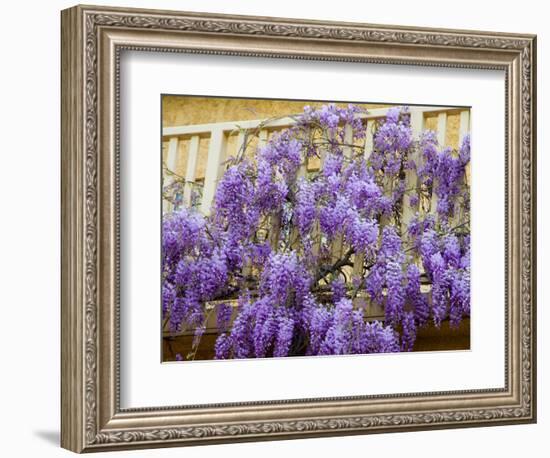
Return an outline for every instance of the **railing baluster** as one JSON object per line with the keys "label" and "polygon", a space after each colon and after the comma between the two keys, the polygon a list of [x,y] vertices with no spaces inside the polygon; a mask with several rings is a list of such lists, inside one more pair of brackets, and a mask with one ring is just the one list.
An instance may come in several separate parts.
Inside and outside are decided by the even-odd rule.
{"label": "railing baluster", "polygon": [[[299,246],[300,235],[298,226],[294,225],[291,230],[290,239],[292,249]],[[298,170],[296,176],[296,182],[298,182],[302,179],[307,177],[307,157],[304,157]],[[278,234],[280,231],[280,222],[281,224],[280,217],[275,221],[277,225],[272,225],[272,230],[276,229]]]}
{"label": "railing baluster", "polygon": [[414,109],[411,113],[410,121],[412,132],[414,138],[418,138],[424,128],[424,111],[420,109]]}
{"label": "railing baluster", "polygon": [[[279,242],[281,223],[281,213],[273,213],[269,218],[269,223],[268,240],[270,245],[273,250],[277,249]],[[269,131],[266,129],[261,129],[258,134],[258,149],[266,145],[268,141],[269,137]]]}
{"label": "railing baluster", "polygon": [[[166,163],[167,169],[171,172],[176,172],[176,168],[178,156],[178,151],[179,141],[178,137],[172,137],[169,141]],[[166,212],[171,211],[173,207],[172,203],[164,199],[163,200],[163,210]],[[166,186],[172,183],[175,179],[168,173],[163,183],[163,186]]]}
{"label": "railing baluster", "polygon": [[375,119],[368,119],[366,124],[364,153],[365,159],[369,158],[374,148],[374,135],[373,128],[375,123]]}
{"label": "railing baluster", "polygon": [[[408,225],[415,214],[418,210],[418,204],[410,206],[409,199],[411,192],[416,192],[418,196],[418,189],[417,174],[415,170],[411,170],[407,168],[405,172],[405,185],[406,193],[403,198],[402,211],[401,231],[404,236],[407,230]],[[410,122],[413,138],[418,139],[424,127],[424,114],[422,110],[418,109],[414,109],[411,111]],[[408,159],[414,161],[418,167],[421,156],[420,155],[417,150],[411,150]]]}
{"label": "railing baluster", "polygon": [[468,110],[464,110],[460,112],[459,137],[459,147],[464,137],[470,130],[470,111]]}
{"label": "railing baluster", "polygon": [[200,137],[197,135],[195,135],[190,138],[188,153],[188,157],[186,173],[185,178],[184,197],[183,201],[185,206],[190,207],[191,205],[193,186],[195,178],[197,164],[198,158]]}
{"label": "railing baluster", "polygon": [[[438,114],[437,123],[437,137],[439,148],[443,148],[445,145],[446,135],[447,113],[443,111]],[[434,191],[432,191],[431,199],[430,204],[430,214],[436,215],[437,209],[437,197]],[[436,185],[435,179],[432,187],[435,189]]]}
{"label": "railing baluster", "polygon": [[[246,144],[248,136],[248,131],[244,128],[240,128],[237,136],[235,152],[235,157],[241,159],[245,157],[246,151]],[[252,273],[253,269],[252,260],[250,259],[246,259],[243,264],[242,270],[242,274],[243,278],[249,277]]]}
{"label": "railing baluster", "polygon": [[221,129],[216,129],[211,131],[205,175],[204,187],[201,204],[201,210],[204,215],[209,215],[216,189],[217,183],[223,171],[223,162],[225,158],[226,146],[226,137],[224,131]]}
{"label": "railing baluster", "polygon": [[[459,148],[465,135],[470,132],[470,110],[464,110],[460,113],[459,136]],[[466,174],[465,179],[467,185],[469,183],[470,171],[470,163],[468,163],[466,167]]]}
{"label": "railing baluster", "polygon": [[[351,146],[353,143],[353,130],[350,125],[346,125],[344,129],[344,140],[343,138],[344,145],[342,149],[345,160],[350,160],[353,155],[353,147]],[[343,233],[339,233],[335,238],[332,244],[332,250],[331,248],[332,258],[333,262],[337,260],[341,257],[343,250]]]}
{"label": "railing baluster", "polygon": [[[460,112],[459,135],[459,148],[465,135],[469,133],[470,127],[470,110],[464,110]],[[460,214],[458,204],[455,204],[454,212],[452,220],[452,226],[456,226],[462,218]],[[460,185],[466,184],[464,185],[468,186],[469,169],[470,165],[468,164],[465,171],[465,175]]]}
{"label": "railing baluster", "polygon": [[262,129],[259,133],[259,139],[258,146],[260,147],[265,146],[268,140],[269,133],[266,129]]}
{"label": "railing baluster", "polygon": [[[315,257],[319,256],[320,251],[322,234],[321,231],[319,219],[317,216],[313,224],[312,233],[313,243],[312,252]],[[327,154],[324,148],[320,153],[319,162],[319,166],[318,173],[322,173]]]}
{"label": "railing baluster", "polygon": [[[375,119],[371,118],[367,120],[365,126],[365,141],[363,153],[365,160],[369,158],[373,151],[374,147],[374,134],[373,130],[375,123]],[[354,253],[353,277],[362,277],[364,272],[363,273],[363,269],[365,254],[361,252]]]}
{"label": "railing baluster", "polygon": [[244,156],[245,150],[246,145],[245,144],[247,135],[246,134],[246,130],[244,129],[240,129],[238,134],[237,137],[236,150],[235,155],[236,157],[243,156]]}
{"label": "railing baluster", "polygon": [[447,113],[443,111],[438,114],[437,123],[437,139],[440,146],[441,147],[445,145],[446,136],[447,114]]}
{"label": "railing baluster", "polygon": [[362,252],[356,252],[354,255],[353,276],[356,277],[362,277],[363,273],[363,267],[365,256],[366,255]]}
{"label": "railing baluster", "polygon": [[281,217],[280,213],[274,213],[269,218],[269,227],[268,240],[270,245],[273,250],[277,249],[279,242],[280,231],[281,225]]}

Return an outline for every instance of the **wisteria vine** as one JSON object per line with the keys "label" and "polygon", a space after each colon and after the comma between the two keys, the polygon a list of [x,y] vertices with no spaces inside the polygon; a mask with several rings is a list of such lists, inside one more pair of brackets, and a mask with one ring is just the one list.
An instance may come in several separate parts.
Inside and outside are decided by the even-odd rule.
{"label": "wisteria vine", "polygon": [[[344,109],[331,104],[317,109],[305,107],[292,126],[274,135],[252,155],[243,153],[229,159],[215,194],[212,211],[205,217],[195,205],[164,214],[162,233],[162,306],[165,328],[173,333],[194,330],[193,351],[185,358],[193,359],[211,313],[215,313],[219,333],[214,347],[217,359],[350,354],[413,351],[418,328],[432,324],[438,328],[445,319],[455,328],[470,311],[470,248],[468,168],[470,157],[470,138],[466,134],[457,151],[438,144],[435,132],[426,131],[414,139],[407,107],[393,108],[375,125],[373,151],[365,151],[366,126],[361,108],[351,105]],[[373,320],[367,310],[376,305],[384,310],[384,318]],[[320,164],[316,171],[307,171],[312,160]],[[405,221],[405,210],[412,215]]]}

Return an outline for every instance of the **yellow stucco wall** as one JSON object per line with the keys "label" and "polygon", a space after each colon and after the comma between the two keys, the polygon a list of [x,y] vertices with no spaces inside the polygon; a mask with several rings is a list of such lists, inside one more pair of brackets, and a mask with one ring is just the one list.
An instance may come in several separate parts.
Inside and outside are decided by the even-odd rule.
{"label": "yellow stucco wall", "polygon": [[[459,135],[460,115],[460,111],[456,110],[450,110],[447,114],[447,120],[445,140],[445,145],[456,149],[459,145]],[[432,130],[437,131],[437,115],[427,115],[424,121],[426,130]]]}
{"label": "yellow stucco wall", "polygon": [[[164,96],[162,100],[162,125],[165,127],[231,121],[261,119],[300,113],[305,105],[309,105],[313,107],[319,107],[327,102],[251,99],[181,96]],[[357,104],[367,109],[380,108],[388,105],[364,104]],[[348,104],[335,104],[344,107]]]}

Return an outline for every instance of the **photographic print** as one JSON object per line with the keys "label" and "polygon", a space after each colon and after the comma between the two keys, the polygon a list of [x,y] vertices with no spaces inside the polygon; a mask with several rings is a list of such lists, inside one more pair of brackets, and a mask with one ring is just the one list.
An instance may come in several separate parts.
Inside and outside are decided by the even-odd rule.
{"label": "photographic print", "polygon": [[407,105],[162,95],[162,259],[161,264],[163,361],[214,360],[449,350],[470,349],[470,107],[412,106]]}
{"label": "photographic print", "polygon": [[536,160],[536,35],[527,34],[89,6],[79,5],[62,11],[61,46],[61,445],[74,452],[86,452],[533,423],[537,421]]}
{"label": "photographic print", "polygon": [[87,452],[534,423],[537,417],[537,290],[536,35],[527,34],[89,6],[64,9],[61,19],[61,446],[76,452]]}

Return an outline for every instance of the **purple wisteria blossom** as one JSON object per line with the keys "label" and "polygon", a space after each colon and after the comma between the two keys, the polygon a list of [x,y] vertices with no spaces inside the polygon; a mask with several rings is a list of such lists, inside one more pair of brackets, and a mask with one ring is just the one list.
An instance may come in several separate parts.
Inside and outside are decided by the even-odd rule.
{"label": "purple wisteria blossom", "polygon": [[409,118],[405,116],[406,110],[401,108],[391,108],[388,112],[386,120],[377,131],[374,136],[374,143],[375,149],[373,153],[373,164],[376,169],[382,170],[387,174],[391,176],[398,174],[402,167],[405,165],[406,153],[412,145],[412,132],[409,122]]}
{"label": "purple wisteria blossom", "polygon": [[421,291],[420,272],[418,266],[414,264],[410,264],[407,269],[407,275],[406,296],[413,310],[415,320],[418,325],[422,326],[426,324],[430,315],[430,310],[427,298]]}
{"label": "purple wisteria blossom", "polygon": [[217,310],[216,323],[219,330],[223,332],[228,330],[232,316],[233,308],[230,304],[224,303],[217,305]]}
{"label": "purple wisteria blossom", "polygon": [[[192,359],[214,317],[218,332],[213,350],[215,359],[261,358],[413,351],[421,328],[428,326],[440,327],[444,321],[457,328],[470,313],[470,249],[468,168],[470,159],[470,135],[464,136],[457,150],[438,143],[436,132],[413,133],[407,107],[389,108],[386,117],[375,122],[372,151],[365,151],[367,128],[364,111],[358,107],[329,104],[319,108],[305,107],[292,126],[276,132],[251,155],[243,154],[225,161],[209,214],[203,215],[196,204],[164,214],[162,226],[162,315],[166,332],[174,333],[187,332],[193,339]],[[384,310],[373,322],[370,309]],[[319,169],[311,169],[311,163],[320,164]]]}
{"label": "purple wisteria blossom", "polygon": [[402,324],[401,347],[402,351],[412,351],[416,338],[416,327],[417,327],[414,316],[413,312],[407,312],[403,315]]}

